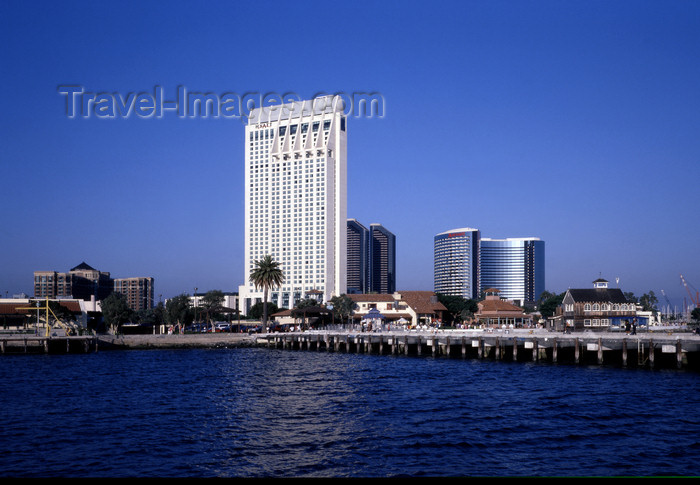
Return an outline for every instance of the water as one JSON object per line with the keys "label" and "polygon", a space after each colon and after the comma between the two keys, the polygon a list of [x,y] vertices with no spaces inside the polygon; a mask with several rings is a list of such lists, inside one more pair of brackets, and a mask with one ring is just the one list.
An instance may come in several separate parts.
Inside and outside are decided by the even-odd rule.
{"label": "water", "polygon": [[700,470],[699,374],[674,370],[644,370],[421,357],[387,356],[248,348],[242,349],[119,351],[64,355],[5,355],[0,357],[0,392],[2,403],[0,477],[292,477],[698,475]]}

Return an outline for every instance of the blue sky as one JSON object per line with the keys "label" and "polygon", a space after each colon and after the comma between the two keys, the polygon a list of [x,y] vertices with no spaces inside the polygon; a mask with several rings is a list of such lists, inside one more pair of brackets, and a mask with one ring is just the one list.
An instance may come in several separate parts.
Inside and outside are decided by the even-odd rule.
{"label": "blue sky", "polygon": [[79,2],[55,3],[7,0],[0,5],[1,168],[0,292],[31,294],[34,270],[66,271],[83,261],[116,277],[153,276],[164,299],[197,288],[235,291],[243,281],[243,124],[241,119],[156,117],[69,118],[58,85],[80,85],[88,92],[139,93],[161,86],[167,98],[174,99],[179,85],[198,92],[294,93],[305,99],[317,93],[379,92],[385,98],[384,118],[350,118],[348,130],[348,215],[366,224],[380,222],[397,235],[397,286],[401,289],[432,289],[433,235],[456,227],[477,227],[484,237],[539,237],[546,241],[546,287],[550,292],[588,286],[600,275],[637,294],[665,291],[679,306],[686,295],[678,274],[700,288],[699,228],[700,120],[700,3],[696,1],[381,1]]}

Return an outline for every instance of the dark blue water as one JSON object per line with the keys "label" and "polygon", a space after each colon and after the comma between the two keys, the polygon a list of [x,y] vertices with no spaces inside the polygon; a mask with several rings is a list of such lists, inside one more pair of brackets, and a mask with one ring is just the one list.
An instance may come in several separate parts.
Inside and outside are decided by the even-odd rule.
{"label": "dark blue water", "polygon": [[700,377],[696,372],[642,370],[400,356],[380,356],[319,352],[258,349],[107,351],[89,354],[61,355],[5,355],[0,357],[0,395],[3,401],[0,428],[0,477],[289,477],[691,475],[700,475]]}

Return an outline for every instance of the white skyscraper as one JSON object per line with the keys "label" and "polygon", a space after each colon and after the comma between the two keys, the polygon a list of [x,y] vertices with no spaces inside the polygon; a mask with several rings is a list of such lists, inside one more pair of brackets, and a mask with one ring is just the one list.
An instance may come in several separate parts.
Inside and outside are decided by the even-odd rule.
{"label": "white skyscraper", "polygon": [[347,176],[347,127],[341,98],[325,97],[254,109],[245,128],[245,266],[244,283],[239,289],[242,310],[247,313],[251,306],[263,299],[262,291],[250,284],[250,272],[256,261],[267,255],[279,262],[285,277],[281,288],[271,289],[269,300],[280,307],[291,308],[313,290],[322,292],[324,301],[346,292]]}

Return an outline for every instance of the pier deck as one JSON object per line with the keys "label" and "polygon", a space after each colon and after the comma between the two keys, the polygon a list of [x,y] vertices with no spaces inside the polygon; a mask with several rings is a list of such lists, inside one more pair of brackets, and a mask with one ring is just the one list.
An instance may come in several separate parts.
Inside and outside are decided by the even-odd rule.
{"label": "pier deck", "polygon": [[584,332],[567,334],[538,330],[513,329],[492,332],[459,330],[434,332],[403,332],[399,331],[383,332],[317,331],[261,334],[256,338],[259,345],[284,349],[337,351],[394,355],[422,355],[519,361],[546,361],[554,363],[617,364],[626,366],[698,368],[700,364],[700,336],[688,333],[652,332],[634,335],[625,334]]}

